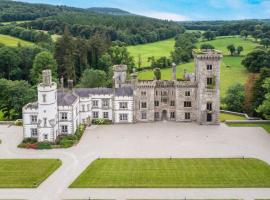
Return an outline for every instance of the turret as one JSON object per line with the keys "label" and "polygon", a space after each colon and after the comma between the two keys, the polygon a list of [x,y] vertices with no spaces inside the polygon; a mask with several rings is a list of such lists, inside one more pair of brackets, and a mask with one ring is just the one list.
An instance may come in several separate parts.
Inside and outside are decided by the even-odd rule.
{"label": "turret", "polygon": [[39,108],[38,113],[38,141],[47,141],[54,142],[57,136],[57,84],[54,82],[52,82],[51,70],[45,70],[43,71],[42,72],[42,78],[43,82],[38,85],[38,104]]}
{"label": "turret", "polygon": [[115,88],[120,88],[126,81],[127,69],[127,65],[114,65],[113,68],[114,74],[114,78],[113,76],[114,80]]}
{"label": "turret", "polygon": [[195,62],[195,81],[198,85],[197,94],[197,117],[198,117],[197,121],[201,124],[219,124],[220,102],[220,63],[222,55],[219,51],[213,50],[193,50],[193,54]]}

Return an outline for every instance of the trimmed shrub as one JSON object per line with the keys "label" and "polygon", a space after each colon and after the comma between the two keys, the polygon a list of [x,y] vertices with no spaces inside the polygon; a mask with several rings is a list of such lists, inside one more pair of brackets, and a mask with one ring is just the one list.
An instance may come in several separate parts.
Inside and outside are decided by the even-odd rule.
{"label": "trimmed shrub", "polygon": [[52,144],[48,142],[39,142],[41,143],[37,143],[37,149],[52,149]]}
{"label": "trimmed shrub", "polygon": [[66,138],[62,138],[64,139],[61,139],[59,143],[61,148],[68,148],[72,146],[74,146],[72,145],[76,142],[74,140],[70,140]]}

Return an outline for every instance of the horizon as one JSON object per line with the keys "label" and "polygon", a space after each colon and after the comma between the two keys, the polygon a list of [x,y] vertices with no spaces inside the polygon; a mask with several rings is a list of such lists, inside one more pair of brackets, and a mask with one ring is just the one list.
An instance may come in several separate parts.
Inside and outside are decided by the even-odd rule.
{"label": "horizon", "polygon": [[[260,19],[270,19],[270,1],[266,0],[207,0],[203,1],[197,0],[172,0],[168,1],[164,0],[149,0],[146,2],[141,3],[141,0],[101,0],[103,1],[95,0],[91,1],[85,0],[79,0],[79,5],[77,0],[17,0],[21,2],[36,3],[55,5],[62,5],[80,8],[102,7],[105,8],[117,8],[135,14],[159,19],[163,19],[177,21],[202,21],[237,20]],[[260,11],[261,12],[255,12],[253,11]]]}

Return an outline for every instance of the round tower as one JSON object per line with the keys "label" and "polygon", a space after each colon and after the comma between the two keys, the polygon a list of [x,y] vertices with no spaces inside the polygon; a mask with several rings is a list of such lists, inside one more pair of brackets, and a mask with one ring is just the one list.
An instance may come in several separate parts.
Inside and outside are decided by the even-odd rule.
{"label": "round tower", "polygon": [[58,124],[57,115],[57,84],[54,82],[52,82],[51,70],[45,70],[43,71],[42,72],[42,78],[43,78],[42,82],[38,86],[38,141],[46,141],[55,142],[55,140],[58,134],[57,133],[57,127],[58,129],[57,122]]}

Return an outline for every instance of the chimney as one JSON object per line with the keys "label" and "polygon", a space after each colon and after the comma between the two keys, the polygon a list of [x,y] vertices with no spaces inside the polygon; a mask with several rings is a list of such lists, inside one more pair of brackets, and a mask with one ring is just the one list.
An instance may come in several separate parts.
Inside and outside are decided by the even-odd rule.
{"label": "chimney", "polygon": [[73,80],[68,80],[68,86],[69,90],[73,90]]}
{"label": "chimney", "polygon": [[52,82],[51,70],[43,70],[42,72],[42,76],[43,82],[42,82],[44,86],[51,86]]}
{"label": "chimney", "polygon": [[172,71],[173,75],[172,73],[173,77],[172,76],[173,80],[176,80],[176,64],[174,63],[172,63]]}
{"label": "chimney", "polygon": [[60,79],[61,87],[62,90],[64,90],[64,80],[63,75]]}

